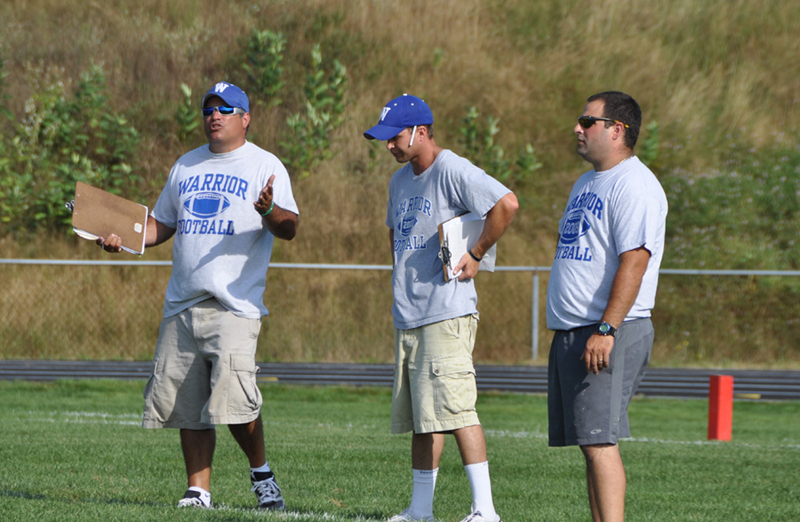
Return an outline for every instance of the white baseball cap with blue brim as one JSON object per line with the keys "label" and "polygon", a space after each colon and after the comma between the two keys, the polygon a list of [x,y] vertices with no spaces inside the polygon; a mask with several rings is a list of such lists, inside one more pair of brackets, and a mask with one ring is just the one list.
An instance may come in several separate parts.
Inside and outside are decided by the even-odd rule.
{"label": "white baseball cap with blue brim", "polygon": [[432,113],[426,103],[421,99],[411,95],[405,94],[390,101],[382,110],[378,124],[364,132],[364,137],[370,140],[374,139],[385,141],[393,138],[405,129],[422,125],[431,125],[434,121]]}
{"label": "white baseball cap with blue brim", "polygon": [[221,98],[228,106],[241,108],[249,114],[249,100],[245,92],[237,86],[227,82],[219,82],[212,87],[203,97],[201,107],[204,107],[208,99],[214,96]]}

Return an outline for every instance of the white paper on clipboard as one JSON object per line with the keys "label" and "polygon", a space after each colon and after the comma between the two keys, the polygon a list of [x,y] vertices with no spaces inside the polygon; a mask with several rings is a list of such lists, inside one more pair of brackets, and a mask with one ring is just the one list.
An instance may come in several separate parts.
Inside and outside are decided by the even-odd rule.
{"label": "white paper on clipboard", "polygon": [[[440,246],[439,256],[442,261],[445,280],[449,281],[454,278],[453,270],[467,251],[475,245],[483,230],[485,219],[471,213],[467,213],[444,222],[438,225]],[[496,259],[496,243],[485,253],[480,263],[479,270],[494,272]]]}

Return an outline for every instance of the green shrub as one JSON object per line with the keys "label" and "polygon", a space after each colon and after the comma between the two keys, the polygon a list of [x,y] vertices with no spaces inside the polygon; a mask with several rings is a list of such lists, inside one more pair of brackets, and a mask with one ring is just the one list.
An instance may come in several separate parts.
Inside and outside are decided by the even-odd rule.
{"label": "green shrub", "polygon": [[185,143],[190,141],[197,136],[201,121],[201,116],[200,112],[197,108],[197,102],[192,97],[192,89],[184,83],[181,83],[180,88],[183,94],[183,100],[176,110],[175,118],[178,128],[177,134],[181,142]]}
{"label": "green shrub", "polygon": [[281,144],[284,152],[282,156],[290,171],[302,178],[309,176],[312,169],[322,161],[331,158],[334,154],[330,149],[331,134],[340,126],[343,120],[345,89],[347,81],[346,68],[337,60],[333,60],[329,71],[325,71],[320,45],[316,44],[312,51],[312,70],[306,75],[304,112],[295,113],[289,116],[286,121],[288,129]]}
{"label": "green shrub", "polygon": [[254,29],[251,35],[246,53],[247,61],[243,66],[248,76],[248,80],[253,86],[257,95],[256,100],[266,99],[268,106],[280,105],[283,101],[277,96],[284,84],[282,80],[283,69],[282,64],[284,51],[286,44],[286,38],[284,33],[267,30],[261,31]]}
{"label": "green shrub", "polygon": [[706,172],[690,172],[678,170],[665,177],[662,181],[670,203],[670,210],[667,222],[667,247],[665,251],[665,266],[672,267],[786,270],[797,270],[800,266],[800,249],[798,243],[798,222],[800,218],[800,150],[781,148],[754,150],[738,147],[732,147],[720,169]]}
{"label": "green shrub", "polygon": [[2,55],[0,55],[0,115],[4,116],[9,119],[13,118],[13,114],[6,105],[10,97],[6,91],[7,89],[6,77],[10,74],[5,69],[5,61]]}
{"label": "green shrub", "polygon": [[107,105],[105,76],[101,66],[93,65],[81,78],[72,98],[65,97],[59,84],[51,84],[33,94],[26,104],[26,116],[14,125],[14,137],[4,144],[0,159],[0,209],[5,233],[32,233],[40,228],[53,228],[70,222],[71,215],[64,203],[74,198],[75,181],[82,181],[119,194],[124,184],[125,197],[136,197],[139,178],[130,167],[139,142],[139,134],[124,115],[112,112]]}
{"label": "green shrub", "polygon": [[480,114],[475,107],[471,107],[463,121],[463,126],[459,129],[464,156],[489,174],[508,186],[513,188],[522,185],[531,178],[534,172],[542,167],[542,163],[538,161],[534,148],[531,144],[527,144],[524,150],[517,153],[516,159],[510,159],[506,157],[504,149],[495,142],[495,137],[500,131],[499,120],[490,115],[486,118],[486,122],[483,126],[479,120]]}
{"label": "green shrub", "polygon": [[659,140],[660,128],[658,122],[654,120],[647,125],[646,130],[648,131],[647,136],[643,142],[638,157],[643,163],[652,169],[658,168],[659,152]]}

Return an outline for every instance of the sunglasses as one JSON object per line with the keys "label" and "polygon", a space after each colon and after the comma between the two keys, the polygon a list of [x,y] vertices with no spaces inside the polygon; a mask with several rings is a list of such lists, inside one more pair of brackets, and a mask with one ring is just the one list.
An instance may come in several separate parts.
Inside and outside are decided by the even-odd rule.
{"label": "sunglasses", "polygon": [[628,125],[620,121],[607,118],[587,116],[583,116],[578,118],[578,123],[582,128],[587,129],[591,127],[598,121],[604,121],[623,124],[625,128],[629,128]]}
{"label": "sunglasses", "polygon": [[225,106],[219,106],[215,107],[206,107],[202,108],[202,113],[204,117],[209,117],[213,115],[217,109],[221,115],[226,115],[243,114],[246,112],[241,108],[237,107]]}

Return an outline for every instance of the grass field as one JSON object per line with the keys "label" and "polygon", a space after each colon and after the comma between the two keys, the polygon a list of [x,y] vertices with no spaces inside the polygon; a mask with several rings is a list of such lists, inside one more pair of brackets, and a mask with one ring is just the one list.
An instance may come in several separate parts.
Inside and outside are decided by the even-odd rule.
{"label": "grass field", "polygon": [[[139,427],[143,382],[67,381],[51,383],[0,382],[0,519],[5,521],[152,520],[300,520],[307,521],[382,520],[406,507],[411,494],[409,437],[388,434],[390,391],[386,389],[317,388],[263,385],[268,456],[287,500],[288,510],[283,514],[262,513],[252,509],[256,497],[249,491],[246,461],[227,430],[220,430],[212,482],[215,511],[178,510],[175,506],[186,485],[176,430],[144,430]],[[621,444],[628,475],[628,519],[634,521],[800,521],[798,470],[800,463],[800,403],[736,402],[734,409],[734,440],[728,443],[706,442],[707,402],[699,400],[641,399],[631,404],[633,439]],[[548,449],[545,397],[489,393],[479,397],[479,411],[487,436],[496,506],[504,521],[590,521],[584,497],[582,458],[577,449]],[[448,438],[437,484],[435,511],[438,521],[458,521],[469,511],[469,487],[453,440]]]}

